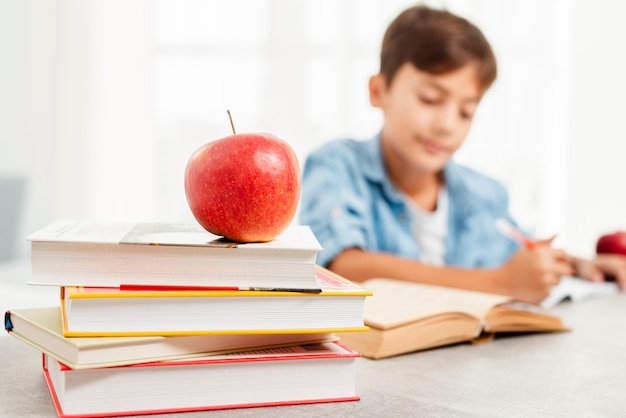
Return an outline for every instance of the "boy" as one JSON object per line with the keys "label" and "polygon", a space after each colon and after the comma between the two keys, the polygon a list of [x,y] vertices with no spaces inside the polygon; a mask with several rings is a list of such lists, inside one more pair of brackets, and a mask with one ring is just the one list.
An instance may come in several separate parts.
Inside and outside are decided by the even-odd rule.
{"label": "boy", "polygon": [[304,166],[300,222],[310,225],[324,248],[317,261],[351,280],[360,281],[373,277],[386,277],[509,295],[531,302],[541,301],[562,276],[578,272],[590,279],[601,280],[601,272],[616,275],[621,283],[626,283],[626,262],[615,257],[608,257],[591,262],[570,257],[563,250],[552,248],[546,240],[533,249],[522,248],[497,230],[496,221],[501,218],[513,223],[508,211],[507,192],[500,183],[452,161],[453,154],[462,144],[470,128],[472,117],[481,98],[496,77],[496,63],[491,47],[478,28],[466,20],[453,14],[423,6],[416,6],[403,11],[388,27],[382,43],[380,72],[369,80],[370,103],[383,111],[384,125],[380,133],[368,141],[345,140],[328,143],[310,155]]}

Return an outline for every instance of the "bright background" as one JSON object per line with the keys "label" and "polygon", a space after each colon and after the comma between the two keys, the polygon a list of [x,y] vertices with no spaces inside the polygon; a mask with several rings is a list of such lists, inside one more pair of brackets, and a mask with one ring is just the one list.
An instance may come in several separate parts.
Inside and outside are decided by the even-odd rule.
{"label": "bright background", "polygon": [[[269,131],[291,142],[302,163],[308,152],[330,139],[347,136],[366,139],[378,131],[382,118],[367,100],[367,79],[377,71],[380,42],[387,23],[412,2],[399,0],[159,0],[0,0],[0,177],[25,179],[25,195],[0,192],[0,240],[17,246],[18,255],[29,253],[25,235],[61,217],[148,221],[192,221],[183,192],[183,172],[188,158],[198,146],[231,133],[225,109],[232,110],[238,132]],[[425,2],[464,15],[479,26],[493,45],[499,64],[499,77],[481,105],[469,138],[457,159],[502,180],[510,189],[512,213],[526,229],[541,237],[558,232],[558,243],[575,254],[591,255],[598,234],[626,228],[625,167],[626,60],[622,43],[626,36],[626,2],[606,0],[463,0]]]}

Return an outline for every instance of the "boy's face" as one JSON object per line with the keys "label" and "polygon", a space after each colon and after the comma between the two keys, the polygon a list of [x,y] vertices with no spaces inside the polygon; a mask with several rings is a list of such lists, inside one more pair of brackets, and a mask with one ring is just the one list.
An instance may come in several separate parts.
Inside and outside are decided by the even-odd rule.
{"label": "boy's face", "polygon": [[382,133],[383,149],[387,163],[395,166],[396,172],[418,171],[428,175],[440,172],[445,164],[462,144],[470,128],[473,116],[483,92],[480,87],[475,67],[470,64],[452,72],[440,75],[435,75],[421,71],[410,63],[406,63],[399,69],[388,86],[383,75],[375,75],[370,81],[370,98],[373,105],[382,109],[385,121]]}

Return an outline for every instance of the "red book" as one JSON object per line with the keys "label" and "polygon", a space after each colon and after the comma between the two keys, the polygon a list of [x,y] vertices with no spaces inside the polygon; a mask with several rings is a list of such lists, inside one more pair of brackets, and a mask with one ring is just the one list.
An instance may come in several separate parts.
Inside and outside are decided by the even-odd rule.
{"label": "red book", "polygon": [[44,375],[59,417],[102,417],[270,406],[359,400],[355,386],[355,361],[359,354],[345,346],[333,342],[299,346],[260,350],[188,360],[176,360],[115,367],[80,370],[72,369],[43,354]]}

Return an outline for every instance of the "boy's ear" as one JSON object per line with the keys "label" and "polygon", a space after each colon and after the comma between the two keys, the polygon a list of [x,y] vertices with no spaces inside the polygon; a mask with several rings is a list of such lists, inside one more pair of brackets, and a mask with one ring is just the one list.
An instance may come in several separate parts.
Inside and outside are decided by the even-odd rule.
{"label": "boy's ear", "polygon": [[377,107],[382,107],[382,100],[387,88],[386,80],[383,74],[379,73],[371,77],[369,81],[369,88],[370,102],[372,106]]}

